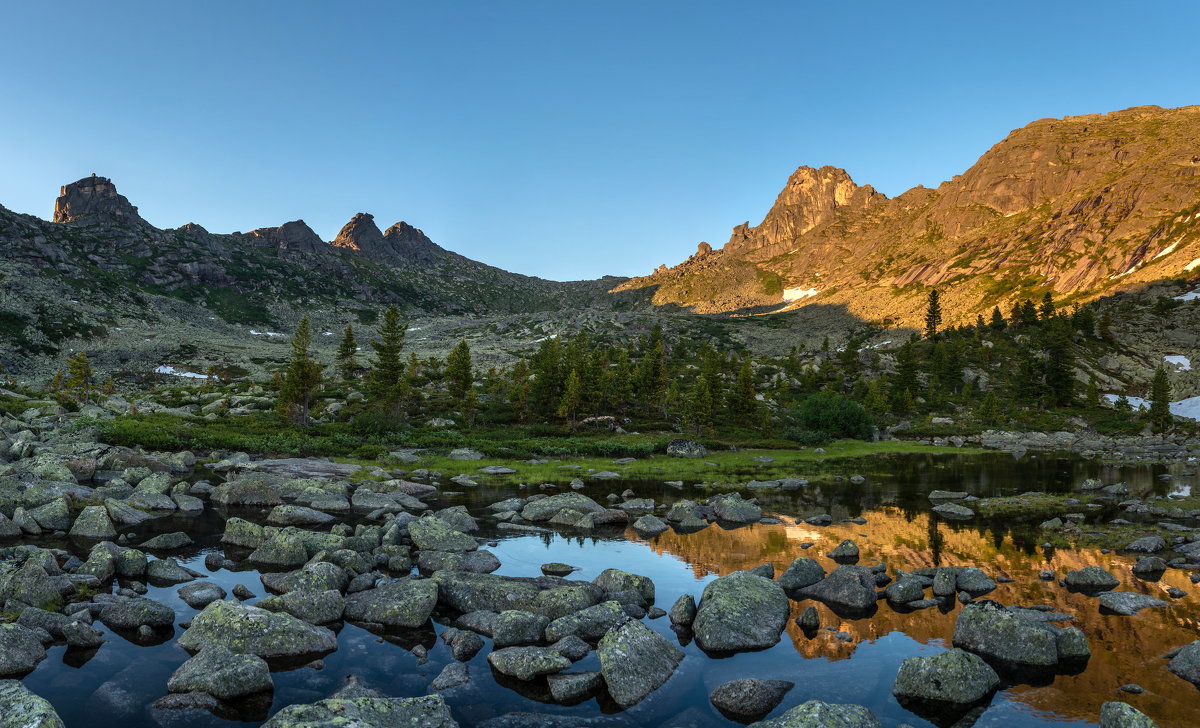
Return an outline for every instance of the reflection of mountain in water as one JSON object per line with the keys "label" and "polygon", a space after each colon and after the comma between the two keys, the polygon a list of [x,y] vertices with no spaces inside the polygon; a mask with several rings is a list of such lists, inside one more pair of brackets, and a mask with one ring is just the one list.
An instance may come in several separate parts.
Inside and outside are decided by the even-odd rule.
{"label": "reflection of mountain in water", "polygon": [[[755,525],[729,530],[714,526],[688,535],[668,531],[648,542],[655,552],[673,555],[689,564],[698,578],[712,572],[720,575],[774,561],[777,574],[799,555],[818,559],[829,571],[837,565],[823,555],[844,538],[855,539],[862,551],[862,563],[886,562],[892,570],[944,565],[978,565],[994,577],[1007,575],[1015,580],[985,597],[1007,604],[1045,604],[1075,616],[1074,623],[1088,636],[1093,656],[1082,674],[1057,677],[1050,686],[1017,686],[1011,690],[1015,698],[1036,709],[1064,717],[1094,722],[1104,701],[1123,700],[1149,713],[1163,726],[1195,727],[1200,694],[1189,684],[1168,672],[1161,656],[1170,649],[1200,638],[1200,605],[1194,596],[1173,602],[1164,592],[1172,585],[1193,593],[1186,571],[1169,570],[1159,582],[1144,582],[1131,575],[1132,558],[1089,549],[1043,553],[1040,548],[1017,545],[1010,535],[968,525],[950,524],[894,506],[863,512],[867,525],[844,523],[825,528],[792,524],[795,510],[779,514],[787,519],[784,525]],[[945,614],[934,608],[902,615],[882,602],[873,618],[842,620],[818,602],[793,602],[793,619],[809,605],[817,606],[823,625],[850,634],[852,642],[843,642],[824,629],[810,641],[791,620],[786,630],[797,651],[806,658],[845,659],[852,657],[856,644],[899,631],[922,643],[949,645],[958,605]],[[1089,565],[1099,565],[1113,572],[1122,582],[1121,590],[1144,592],[1171,602],[1169,607],[1145,610],[1137,617],[1101,616],[1097,600],[1038,580],[1038,571],[1051,568],[1059,575]],[[1143,695],[1127,695],[1116,688],[1135,681],[1148,691]],[[630,528],[627,538],[640,540]],[[809,550],[802,547],[805,542],[815,542]]]}

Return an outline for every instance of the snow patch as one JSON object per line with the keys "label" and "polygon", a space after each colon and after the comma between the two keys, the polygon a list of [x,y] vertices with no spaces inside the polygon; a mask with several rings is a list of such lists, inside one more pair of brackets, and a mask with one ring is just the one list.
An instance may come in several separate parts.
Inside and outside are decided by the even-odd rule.
{"label": "snow patch", "polygon": [[1200,289],[1198,289],[1173,298],[1176,300],[1188,301],[1200,299]]}
{"label": "snow patch", "polygon": [[812,288],[803,289],[798,287],[796,288],[783,289],[783,300],[788,302],[798,300],[815,296],[819,293],[818,289]]}
{"label": "snow patch", "polygon": [[194,379],[209,379],[208,375],[191,372],[181,371],[177,370],[173,367],[168,365],[160,365],[153,371],[156,373]]}
{"label": "snow patch", "polygon": [[254,330],[250,330],[250,335],[273,337],[281,337],[285,334],[274,332],[262,332]]}
{"label": "snow patch", "polygon": [[1164,357],[1164,361],[1176,366],[1178,371],[1191,371],[1191,362],[1187,357],[1180,355],[1168,355]]}
{"label": "snow patch", "polygon": [[548,336],[536,340],[532,343],[540,343],[552,339],[557,339],[559,334],[552,334]]}
{"label": "snow patch", "polygon": [[1182,236],[1180,239],[1176,241],[1166,248],[1154,256],[1154,259],[1158,259],[1167,255],[1174,251],[1182,240]]}

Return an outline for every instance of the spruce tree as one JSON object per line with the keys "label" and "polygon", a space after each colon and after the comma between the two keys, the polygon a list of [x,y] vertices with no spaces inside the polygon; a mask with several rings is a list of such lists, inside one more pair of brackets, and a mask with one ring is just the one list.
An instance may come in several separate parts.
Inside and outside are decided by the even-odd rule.
{"label": "spruce tree", "polygon": [[874,414],[882,414],[888,411],[888,397],[884,379],[880,377],[871,380],[867,387],[867,389],[864,399],[864,405],[868,411]]}
{"label": "spruce tree", "polygon": [[407,326],[401,322],[399,310],[396,306],[389,306],[385,312],[383,322],[378,330],[378,339],[370,342],[376,356],[371,363],[371,368],[367,375],[367,388],[370,395],[375,401],[385,405],[396,406],[395,397],[397,384],[404,376],[405,368],[401,355],[405,333]]}
{"label": "spruce tree", "polygon": [[683,401],[682,416],[682,424],[685,429],[695,434],[702,434],[710,425],[713,412],[713,397],[707,374],[701,374],[688,392]]}
{"label": "spruce tree", "polygon": [[942,311],[940,301],[940,295],[937,289],[934,288],[930,290],[928,297],[925,318],[925,336],[930,339],[936,335],[942,322]]}
{"label": "spruce tree", "polygon": [[69,359],[65,388],[74,395],[77,400],[83,402],[90,402],[94,385],[94,372],[86,353],[81,351]]}
{"label": "spruce tree", "polygon": [[277,402],[278,408],[283,415],[291,417],[300,427],[308,427],[309,421],[311,400],[321,380],[321,366],[311,358],[308,351],[311,344],[311,337],[308,316],[301,319],[292,340],[292,355],[285,373]]}
{"label": "spruce tree", "polygon": [[1076,382],[1074,373],[1075,363],[1075,356],[1071,338],[1072,327],[1066,319],[1056,319],[1049,323],[1049,329],[1045,335],[1045,346],[1044,377],[1045,387],[1057,406],[1069,406],[1074,403]]}
{"label": "spruce tree", "polygon": [[1171,392],[1171,385],[1166,370],[1160,366],[1155,372],[1151,386],[1150,398],[1149,419],[1154,427],[1161,430],[1169,427],[1172,421],[1172,416],[1169,409]]}
{"label": "spruce tree", "polygon": [[756,421],[759,403],[756,398],[751,358],[748,353],[742,358],[733,389],[729,396],[729,407],[741,424],[751,424]]}
{"label": "spruce tree", "polygon": [[449,393],[456,403],[461,403],[465,398],[468,392],[473,389],[474,378],[470,348],[465,339],[458,343],[447,358],[445,374]]}
{"label": "spruce tree", "polygon": [[1100,397],[1096,375],[1094,372],[1089,373],[1089,379],[1086,392],[1086,400],[1085,405],[1090,408],[1098,408],[1100,405]]}
{"label": "spruce tree", "polygon": [[349,381],[353,379],[360,365],[356,357],[358,349],[352,326],[347,324],[343,337],[336,354],[339,371],[343,380]]}
{"label": "spruce tree", "polygon": [[994,306],[989,324],[989,328],[995,331],[1002,331],[1008,326],[1001,311],[999,306]]}
{"label": "spruce tree", "polygon": [[1041,321],[1048,321],[1055,316],[1056,309],[1053,300],[1052,292],[1047,291],[1044,295],[1041,304],[1039,313]]}
{"label": "spruce tree", "polygon": [[640,363],[638,373],[638,393],[644,409],[647,413],[659,410],[663,407],[668,384],[665,349],[661,336],[661,330],[656,326],[660,334],[656,341],[652,331],[650,347]]}
{"label": "spruce tree", "polygon": [[582,401],[582,384],[577,370],[572,369],[565,382],[562,396],[557,409],[558,416],[566,420],[572,431],[577,427],[577,417]]}
{"label": "spruce tree", "polygon": [[985,395],[980,405],[977,413],[980,420],[986,424],[996,424],[999,417],[999,404],[997,395],[995,390],[989,390]]}

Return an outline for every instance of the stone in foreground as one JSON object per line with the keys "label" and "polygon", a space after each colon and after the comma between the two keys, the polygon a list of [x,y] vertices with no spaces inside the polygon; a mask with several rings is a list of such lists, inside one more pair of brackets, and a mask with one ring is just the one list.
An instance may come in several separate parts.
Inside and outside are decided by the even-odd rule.
{"label": "stone in foreground", "polygon": [[692,627],[698,645],[706,651],[723,652],[764,649],[777,643],[789,613],[789,600],[781,587],[771,580],[745,572],[736,572],[711,582],[704,590]]}
{"label": "stone in foreground", "polygon": [[969,706],[987,697],[998,687],[1000,680],[995,671],[981,658],[962,649],[955,648],[945,652],[925,657],[914,657],[904,660],[897,675],[892,692],[900,700],[919,700],[958,706]]}
{"label": "stone in foreground", "polygon": [[570,660],[551,648],[541,647],[508,647],[491,652],[487,658],[490,665],[498,672],[522,680],[528,681],[540,676],[557,673],[572,666]]}
{"label": "stone in foreground", "polygon": [[780,717],[751,724],[749,728],[883,728],[882,724],[870,710],[862,706],[850,704],[831,704],[820,701],[809,701],[786,712]]}
{"label": "stone in foreground", "polygon": [[287,613],[275,613],[256,607],[229,601],[218,601],[211,604],[195,617],[191,625],[177,641],[180,646],[193,653],[215,645],[225,646],[230,652],[253,654],[266,659],[302,656],[330,652],[337,648],[336,636],[329,629],[309,624]]}
{"label": "stone in foreground", "polygon": [[1200,639],[1183,647],[1168,664],[1168,669],[1175,675],[1200,687]]}
{"label": "stone in foreground", "polygon": [[181,665],[171,676],[167,685],[169,692],[203,692],[223,701],[274,689],[267,663],[259,657],[249,654],[235,654],[222,645],[214,645],[204,649]]}
{"label": "stone in foreground", "polygon": [[609,632],[601,639],[597,652],[601,665],[601,671],[611,696],[618,705],[627,708],[638,703],[667,681],[685,655],[656,632],[640,621],[630,621]]}
{"label": "stone in foreground", "polygon": [[310,704],[292,705],[284,708],[264,724],[261,728],[329,728],[333,726],[342,726],[349,728],[458,728],[459,724],[452,718],[448,707],[439,694],[413,698],[389,698],[365,697],[350,699],[331,698]]}
{"label": "stone in foreground", "polygon": [[0,680],[0,728],[65,728],[65,724],[48,701],[28,690],[18,680]]}
{"label": "stone in foreground", "polygon": [[1120,702],[1107,702],[1102,705],[1100,716],[1099,728],[1159,728],[1158,724],[1130,705]]}
{"label": "stone in foreground", "polygon": [[730,681],[718,686],[709,696],[712,703],[723,714],[733,720],[745,722],[761,719],[777,707],[789,690],[794,686],[794,682],[786,681],[750,678]]}

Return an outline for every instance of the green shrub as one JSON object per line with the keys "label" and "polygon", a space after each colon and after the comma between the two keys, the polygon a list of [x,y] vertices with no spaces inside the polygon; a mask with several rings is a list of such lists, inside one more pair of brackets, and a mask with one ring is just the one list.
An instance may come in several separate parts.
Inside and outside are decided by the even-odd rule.
{"label": "green shrub", "polygon": [[815,440],[823,436],[826,440],[842,438],[868,440],[872,438],[874,425],[872,418],[861,405],[844,397],[826,393],[818,393],[809,396],[787,414],[785,433],[791,433],[789,439],[803,438],[808,441],[803,444],[816,444]]}

